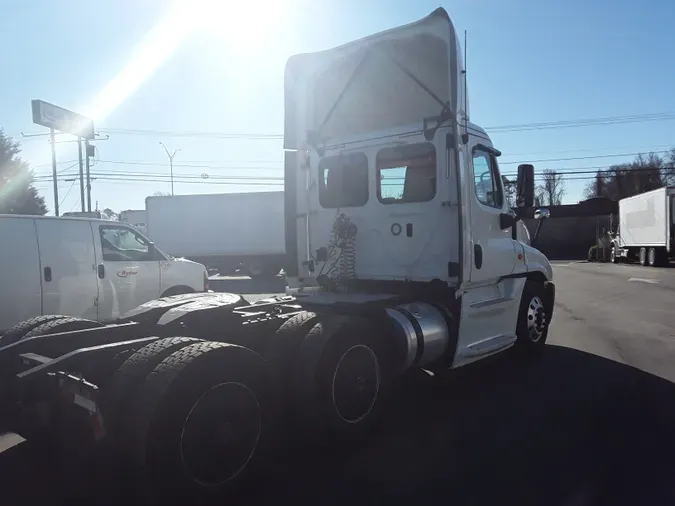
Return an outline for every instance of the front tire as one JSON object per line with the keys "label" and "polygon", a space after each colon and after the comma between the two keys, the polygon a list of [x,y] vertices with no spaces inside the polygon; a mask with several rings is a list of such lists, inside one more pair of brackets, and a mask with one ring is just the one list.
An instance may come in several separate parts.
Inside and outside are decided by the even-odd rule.
{"label": "front tire", "polygon": [[546,307],[546,291],[542,282],[527,280],[522,294],[516,331],[517,338],[516,345],[520,348],[526,350],[537,350],[544,347],[547,339],[549,326],[553,309]]}

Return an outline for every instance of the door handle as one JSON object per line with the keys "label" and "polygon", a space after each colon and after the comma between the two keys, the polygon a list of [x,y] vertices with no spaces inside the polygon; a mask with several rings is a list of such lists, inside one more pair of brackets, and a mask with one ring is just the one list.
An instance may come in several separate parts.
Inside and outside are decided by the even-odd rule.
{"label": "door handle", "polygon": [[482,266],[482,248],[480,245],[476,244],[475,246],[474,244],[474,261],[476,269],[480,269]]}
{"label": "door handle", "polygon": [[103,264],[99,264],[97,268],[98,277],[102,280],[105,276],[105,268]]}
{"label": "door handle", "polygon": [[47,282],[51,282],[52,278],[52,272],[51,267],[44,267],[43,272],[44,276],[44,280]]}

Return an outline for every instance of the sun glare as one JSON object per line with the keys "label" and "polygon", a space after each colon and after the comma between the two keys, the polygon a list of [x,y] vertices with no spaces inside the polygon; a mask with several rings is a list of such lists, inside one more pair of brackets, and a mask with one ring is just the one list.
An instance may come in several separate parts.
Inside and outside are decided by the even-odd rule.
{"label": "sun glare", "polygon": [[[188,37],[196,31],[212,36],[220,43],[234,49],[230,54],[239,54],[248,61],[255,56],[250,54],[261,47],[262,43],[269,44],[271,39],[281,32],[276,27],[283,26],[283,2],[270,0],[261,2],[234,1],[230,0],[180,0],[173,3],[164,15],[153,27],[136,47],[129,61],[101,91],[84,113],[96,122],[101,122],[115,110],[164,64],[184,41]],[[277,44],[270,49],[278,49]]]}

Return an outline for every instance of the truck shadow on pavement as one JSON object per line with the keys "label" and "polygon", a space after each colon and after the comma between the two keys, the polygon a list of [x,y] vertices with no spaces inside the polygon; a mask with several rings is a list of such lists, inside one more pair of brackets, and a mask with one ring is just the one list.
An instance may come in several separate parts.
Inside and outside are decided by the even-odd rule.
{"label": "truck shadow on pavement", "polygon": [[[569,348],[550,345],[537,360],[524,360],[512,354],[434,377],[418,372],[404,379],[397,388],[396,400],[380,430],[371,439],[353,448],[305,448],[294,444],[272,463],[273,474],[260,480],[255,492],[242,497],[242,505],[292,504],[296,506],[421,505],[456,504],[493,505],[500,504],[580,506],[607,504],[674,504],[675,496],[675,385],[658,377],[606,359]],[[67,504],[54,496],[54,470],[40,466],[39,456],[20,446],[0,456],[1,504],[9,506],[39,503]],[[88,504],[112,504],[108,501],[97,502],[101,495],[92,490],[86,494]],[[122,494],[125,500],[116,504],[136,504],[132,495]]]}

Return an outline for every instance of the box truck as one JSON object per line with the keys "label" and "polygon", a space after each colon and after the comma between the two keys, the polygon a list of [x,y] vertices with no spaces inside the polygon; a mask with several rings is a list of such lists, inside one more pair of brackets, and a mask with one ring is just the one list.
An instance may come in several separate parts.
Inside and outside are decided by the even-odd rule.
{"label": "box truck", "polygon": [[143,233],[147,235],[147,225],[146,227],[147,215],[146,210],[124,210],[119,213],[118,219],[119,221],[130,225],[134,227]]}
{"label": "box truck", "polygon": [[619,225],[610,245],[610,258],[612,262],[616,263],[622,260],[638,260],[641,265],[657,266],[666,264],[675,254],[674,240],[675,234],[675,207],[674,203],[675,187],[664,187],[619,200]]}
{"label": "box truck", "polygon": [[204,194],[169,196],[151,196],[146,199],[147,227],[148,236],[163,246],[169,254],[190,259],[201,263],[225,276],[238,271],[253,277],[277,275],[284,266],[285,256],[284,211],[284,192],[253,192],[248,193]]}

